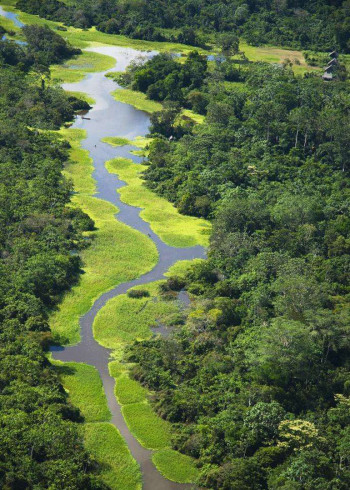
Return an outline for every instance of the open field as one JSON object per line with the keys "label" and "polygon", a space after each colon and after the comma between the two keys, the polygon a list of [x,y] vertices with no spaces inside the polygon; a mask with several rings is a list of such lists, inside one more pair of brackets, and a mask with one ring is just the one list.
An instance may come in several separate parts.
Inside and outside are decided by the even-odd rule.
{"label": "open field", "polygon": [[168,245],[180,247],[187,247],[197,245],[207,246],[211,228],[209,222],[204,219],[181,215],[172,203],[159,196],[144,185],[141,173],[146,169],[146,165],[135,164],[130,159],[118,158],[106,162],[106,167],[109,172],[118,174],[119,178],[127,183],[127,186],[121,188],[119,191],[122,201],[128,204],[143,208],[140,215],[144,220],[150,223],[152,229]]}
{"label": "open field", "polygon": [[96,230],[85,234],[92,239],[92,245],[81,253],[84,272],[81,277],[79,284],[73,287],[64,297],[58,309],[51,317],[50,323],[54,338],[59,339],[65,343],[75,343],[79,341],[79,317],[88,311],[98,296],[120,283],[125,282],[137,277],[151,269],[155,264],[158,256],[155,245],[148,237],[116,220],[114,215],[119,212],[115,206],[103,200],[92,197],[96,189],[95,182],[91,175],[93,167],[87,151],[80,148],[80,141],[85,135],[84,131],[76,129],[62,129],[59,133],[70,142],[72,147],[71,154],[71,160],[65,168],[65,176],[72,179],[76,193],[72,199],[72,204],[81,207],[95,222]]}

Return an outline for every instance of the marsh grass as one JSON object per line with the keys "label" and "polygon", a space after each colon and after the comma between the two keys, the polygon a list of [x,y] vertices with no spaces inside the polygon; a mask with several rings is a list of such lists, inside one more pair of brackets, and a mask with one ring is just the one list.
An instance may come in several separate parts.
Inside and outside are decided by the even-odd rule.
{"label": "marsh grass", "polygon": [[169,245],[177,247],[188,247],[198,245],[207,246],[211,229],[210,223],[204,219],[184,215],[180,214],[173,204],[149,189],[144,184],[141,173],[146,169],[145,165],[133,163],[130,159],[121,158],[117,158],[106,162],[106,167],[109,172],[118,174],[119,178],[128,184],[118,190],[122,201],[131,205],[143,208],[140,215],[145,221],[149,222],[152,229],[163,241]]}
{"label": "marsh grass", "polygon": [[71,96],[73,96],[88,103],[91,107],[92,106],[97,102],[93,98],[84,92],[74,91],[66,91],[67,94]]}
{"label": "marsh grass", "polygon": [[83,53],[70,59],[63,64],[53,65],[51,67],[51,77],[56,80],[59,80],[66,83],[74,83],[83,79],[87,73],[99,72],[107,70],[114,67],[116,63],[114,58],[109,56],[89,51],[83,51]]}
{"label": "marsh grass", "polygon": [[101,139],[101,141],[115,147],[127,145],[132,144],[128,139],[120,137],[105,137]]}
{"label": "marsh grass", "polygon": [[145,112],[150,113],[161,111],[163,107],[161,103],[151,100],[147,98],[146,94],[128,89],[124,89],[118,88],[112,94],[117,101],[131,105],[140,110]]}
{"label": "marsh grass", "polygon": [[146,448],[156,450],[171,446],[171,423],[164,421],[161,417],[157,416],[148,402],[141,402],[122,406],[122,412],[126,422],[130,430],[140,443],[140,444]]}
{"label": "marsh grass", "polygon": [[84,425],[84,445],[89,452],[99,464],[101,471],[99,476],[104,483],[113,490],[141,490],[142,486],[140,469],[137,463],[133,458],[124,440],[115,426],[109,423],[92,423]]}
{"label": "marsh grass", "polygon": [[168,324],[172,324],[178,320],[180,310],[178,302],[174,301],[164,301],[157,298],[159,285],[165,281],[157,281],[149,284],[135,287],[133,290],[144,290],[149,292],[150,297],[134,298],[130,297],[126,294],[120,295],[108,301],[104,307],[97,313],[93,325],[93,330],[96,340],[102,345],[108,348],[117,348],[122,344],[130,343],[136,340],[144,340],[152,337],[151,327],[156,327],[158,322]]}
{"label": "marsh grass", "polygon": [[71,159],[64,171],[65,176],[72,179],[76,193],[72,198],[72,205],[79,206],[95,221],[96,230],[85,234],[92,239],[92,245],[81,253],[84,273],[80,276],[80,282],[65,295],[56,312],[51,316],[50,323],[54,338],[62,342],[71,344],[79,341],[80,337],[79,318],[90,309],[93,303],[102,293],[123,282],[127,282],[147,272],[156,264],[158,256],[155,245],[148,237],[120,222],[115,218],[118,208],[103,200],[92,197],[96,190],[95,182],[91,175],[93,168],[92,162],[86,150],[81,149],[80,141],[85,135],[84,130],[72,129],[61,129],[60,134],[69,141],[72,147],[70,154]]}
{"label": "marsh grass", "polygon": [[83,363],[69,362],[65,363],[54,360],[51,361],[59,375],[62,383],[69,396],[69,399],[74,406],[78,407],[86,422],[106,422],[110,420],[111,414],[107,405],[107,401],[99,374],[95,367]]}
{"label": "marsh grass", "polygon": [[156,451],[152,456],[152,460],[160,473],[168,479],[181,483],[194,483],[199,476],[199,469],[196,467],[192,458],[188,456],[167,448]]}

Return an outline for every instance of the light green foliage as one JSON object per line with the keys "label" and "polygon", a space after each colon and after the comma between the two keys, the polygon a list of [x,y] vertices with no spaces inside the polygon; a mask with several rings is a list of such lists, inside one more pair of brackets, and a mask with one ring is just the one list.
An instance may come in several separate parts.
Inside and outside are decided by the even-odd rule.
{"label": "light green foliage", "polygon": [[107,406],[107,402],[100,377],[98,371],[92,366],[86,364],[73,362],[63,363],[59,361],[52,361],[60,375],[61,381],[66,391],[68,392],[71,403],[78,408],[84,417],[86,422],[98,422],[109,421],[111,416],[110,412]]}
{"label": "light green foliage", "polygon": [[106,162],[106,167],[109,172],[118,174],[119,178],[127,183],[128,185],[118,190],[123,202],[143,208],[140,214],[143,219],[150,223],[152,229],[167,244],[173,246],[182,247],[198,245],[207,246],[210,232],[210,223],[204,219],[182,215],[178,211],[169,201],[153,192],[143,185],[143,180],[140,174],[146,169],[146,165],[135,164],[131,160],[122,158],[117,158]]}
{"label": "light green foliage", "polygon": [[146,390],[136,381],[132,379],[126,374],[118,376],[116,383],[115,392],[118,402],[123,405],[140,402],[146,400]]}
{"label": "light green foliage", "polygon": [[151,406],[146,402],[142,402],[125,405],[122,408],[122,412],[126,422],[130,430],[144,447],[151,449],[160,449],[171,446],[171,424],[165,421],[155,414]]}
{"label": "light green foliage", "polygon": [[90,96],[84,92],[72,91],[66,91],[66,93],[77,98],[82,100],[86,102],[91,106],[92,106],[95,104],[95,100]]}
{"label": "light green foliage", "polygon": [[84,51],[83,53],[70,59],[62,65],[53,65],[51,68],[51,74],[52,78],[68,83],[78,82],[84,78],[87,73],[99,72],[107,70],[115,66],[115,59],[109,56],[89,51]]}
{"label": "light green foliage", "polygon": [[79,339],[79,317],[87,312],[97,297],[117,284],[128,281],[150,270],[155,264],[157,260],[157,252],[154,244],[144,235],[117,221],[114,215],[119,211],[115,206],[103,200],[92,197],[95,192],[95,183],[91,175],[93,167],[87,152],[80,147],[80,141],[84,136],[84,132],[80,130],[64,129],[59,133],[71,142],[72,147],[70,163],[66,166],[65,175],[72,179],[76,193],[72,199],[73,205],[79,206],[95,221],[96,231],[86,233],[92,238],[92,245],[81,253],[84,266],[84,273],[81,277],[79,284],[66,294],[59,308],[51,317],[50,324],[54,337],[60,338],[69,343],[76,343]]}
{"label": "light green foliage", "polygon": [[125,442],[117,429],[112,424],[106,423],[93,423],[84,425],[84,444],[87,449],[101,466],[101,472],[99,476],[106,485],[113,490],[141,490],[142,486],[141,481],[141,474],[139,466],[133,458]]}
{"label": "light green foliage", "polygon": [[157,326],[157,321],[163,322],[169,324],[177,321],[179,309],[177,302],[159,300],[157,297],[159,284],[163,281],[158,281],[147,285],[139,286],[133,289],[144,289],[150,292],[150,297],[139,298],[137,299],[128,297],[126,294],[118,296],[108,301],[106,305],[99,311],[95,318],[93,326],[94,335],[100,344],[110,348],[117,348],[121,344],[131,342],[135,340],[147,339],[152,336],[151,327]]}
{"label": "light green foliage", "polygon": [[150,113],[156,112],[162,110],[162,105],[158,102],[150,100],[146,97],[146,94],[128,89],[116,89],[112,94],[117,101],[129,104],[140,110]]}
{"label": "light green foliage", "polygon": [[191,270],[192,267],[201,263],[204,263],[204,259],[194,259],[192,260],[187,260],[179,261],[172,265],[169,269],[164,275],[168,277],[175,276],[180,278],[183,279],[185,278],[187,273]]}
{"label": "light green foliage", "polygon": [[181,483],[191,483],[195,482],[199,475],[199,471],[194,464],[194,460],[188,456],[171,449],[162,449],[155,452],[152,457],[152,461],[160,472],[162,474],[169,479]]}
{"label": "light green foliage", "polygon": [[128,139],[120,137],[104,137],[106,138],[102,138],[101,141],[108,144],[112,146],[122,146],[127,145],[132,143],[128,140]]}

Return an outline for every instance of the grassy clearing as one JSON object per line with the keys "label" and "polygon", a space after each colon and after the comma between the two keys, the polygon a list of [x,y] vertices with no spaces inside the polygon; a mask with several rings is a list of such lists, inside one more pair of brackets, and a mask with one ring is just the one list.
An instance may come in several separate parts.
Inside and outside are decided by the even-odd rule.
{"label": "grassy clearing", "polygon": [[190,457],[171,449],[162,449],[153,453],[152,460],[153,462],[161,474],[170,480],[182,483],[191,483],[195,482],[199,475],[199,469],[194,465],[194,460]]}
{"label": "grassy clearing", "polygon": [[155,245],[148,237],[116,220],[115,215],[118,211],[117,207],[103,200],[92,197],[96,189],[95,182],[91,175],[93,166],[87,151],[80,148],[80,141],[85,135],[84,131],[76,129],[62,129],[59,134],[68,139],[72,147],[71,154],[71,160],[67,165],[64,172],[66,176],[72,179],[76,193],[72,199],[72,204],[80,207],[95,221],[96,231],[85,234],[92,238],[92,245],[81,253],[84,266],[84,273],[81,277],[79,284],[75,286],[64,297],[58,309],[51,317],[50,323],[54,338],[65,343],[76,343],[80,340],[79,327],[79,318],[89,310],[95,300],[104,292],[120,283],[129,281],[150,270],[155,265],[158,256]]}
{"label": "grassy clearing", "polygon": [[100,479],[112,490],[141,490],[142,486],[140,468],[132,456],[124,440],[117,429],[112,424],[106,423],[95,423],[84,425],[84,445],[89,452],[97,461],[101,467]]}
{"label": "grassy clearing", "polygon": [[107,405],[107,400],[104,392],[103,387],[98,371],[92,366],[83,363],[69,362],[65,363],[58,361],[50,360],[56,368],[60,376],[62,384],[69,395],[69,399],[74,406],[78,407],[86,422],[106,422],[110,420],[111,415]]}
{"label": "grassy clearing", "polygon": [[136,164],[129,159],[117,158],[106,162],[106,167],[109,172],[118,174],[119,178],[127,183],[128,185],[118,190],[120,194],[122,201],[131,205],[143,208],[140,214],[143,219],[150,223],[152,229],[163,241],[169,245],[177,247],[187,247],[197,245],[208,245],[209,236],[211,228],[209,222],[203,219],[183,215],[179,213],[175,206],[143,185],[143,180],[140,174],[146,169],[146,165]]}
{"label": "grassy clearing", "polygon": [[156,327],[158,321],[167,325],[172,325],[179,322],[179,304],[175,301],[165,301],[157,298],[159,285],[164,281],[157,281],[146,285],[138,286],[132,289],[139,290],[147,290],[151,296],[136,299],[128,297],[127,294],[120,295],[108,301],[106,305],[97,313],[93,325],[93,330],[96,340],[102,345],[108,348],[117,348],[122,344],[145,339],[151,338],[152,334],[151,327]]}
{"label": "grassy clearing", "polygon": [[104,137],[106,138],[102,138],[101,141],[106,143],[112,146],[119,147],[117,146],[122,146],[132,144],[128,139],[120,137]]}
{"label": "grassy clearing", "polygon": [[92,106],[94,105],[96,101],[90,96],[84,92],[74,91],[66,91],[67,94],[71,96],[73,96],[88,103],[91,107]]}
{"label": "grassy clearing", "polygon": [[115,59],[109,56],[89,51],[84,51],[82,54],[75,56],[67,61],[63,64],[56,65],[52,65],[51,70],[51,75],[53,79],[61,81],[65,83],[74,83],[83,79],[87,73],[98,72],[104,71],[114,67],[115,65]]}
{"label": "grassy clearing", "polygon": [[131,90],[127,89],[119,89],[119,88],[112,93],[112,95],[117,101],[131,105],[140,110],[145,112],[150,113],[156,112],[162,110],[162,104],[158,102],[148,99],[144,93]]}

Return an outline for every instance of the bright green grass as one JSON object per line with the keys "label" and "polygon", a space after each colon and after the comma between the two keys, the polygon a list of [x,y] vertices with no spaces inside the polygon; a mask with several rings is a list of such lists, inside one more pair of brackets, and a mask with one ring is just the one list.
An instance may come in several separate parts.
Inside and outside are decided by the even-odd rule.
{"label": "bright green grass", "polygon": [[143,208],[140,215],[145,221],[149,222],[152,229],[163,241],[169,245],[177,247],[187,247],[197,245],[207,246],[211,228],[209,222],[203,219],[193,217],[180,214],[175,206],[143,185],[144,182],[140,173],[146,169],[146,165],[136,164],[129,159],[117,158],[106,162],[106,167],[109,172],[118,174],[119,178],[127,183],[127,185],[118,190],[122,201],[131,205]]}
{"label": "bright green grass", "polygon": [[118,208],[103,200],[92,197],[96,189],[95,182],[91,175],[93,166],[87,151],[80,148],[80,141],[85,135],[84,130],[72,129],[61,129],[60,134],[70,141],[72,147],[71,154],[71,161],[67,165],[64,172],[66,176],[72,179],[76,193],[72,199],[72,205],[80,206],[95,222],[96,230],[86,234],[93,237],[91,246],[81,253],[84,272],[81,276],[79,284],[73,287],[64,297],[56,312],[52,315],[50,323],[54,338],[66,343],[76,343],[80,340],[79,325],[79,317],[86,313],[95,301],[102,293],[123,282],[127,282],[147,272],[156,264],[158,256],[155,245],[148,237],[118,221],[114,215],[118,212]]}
{"label": "bright green grass", "polygon": [[168,479],[181,483],[191,483],[195,482],[199,475],[199,469],[194,465],[194,460],[190,457],[171,449],[162,449],[155,452],[152,457],[152,460],[160,473]]}
{"label": "bright green grass", "polygon": [[75,56],[67,61],[63,64],[56,65],[52,65],[51,70],[51,75],[53,79],[60,80],[66,83],[74,83],[83,79],[87,73],[105,71],[115,66],[115,59],[109,56],[89,51],[84,51],[82,54]]}
{"label": "bright green grass", "polygon": [[204,262],[204,259],[201,259],[197,258],[199,259],[185,260],[179,261],[172,265],[169,269],[164,275],[168,277],[172,276],[176,276],[180,278],[185,278],[185,277],[187,273],[192,267],[194,265]]}
{"label": "bright green grass", "polygon": [[191,119],[196,123],[198,124],[202,124],[204,122],[205,118],[205,116],[194,112],[193,111],[188,109],[184,109],[181,114]]}
{"label": "bright green grass", "polygon": [[120,295],[108,301],[106,305],[98,312],[94,320],[93,327],[94,336],[99,343],[108,348],[117,348],[122,344],[128,343],[138,340],[149,339],[152,335],[150,328],[157,326],[157,320],[161,323],[168,325],[176,323],[179,319],[179,306],[177,301],[165,301],[157,298],[159,284],[164,281],[158,281],[133,288],[139,290],[147,290],[151,296],[136,299],[128,297],[127,294]]}
{"label": "bright green grass", "polygon": [[146,112],[151,113],[162,110],[162,104],[158,102],[148,99],[144,93],[131,90],[127,89],[119,89],[119,88],[112,93],[112,95],[117,101],[131,105],[138,109]]}
{"label": "bright green grass", "polygon": [[127,373],[125,373],[117,377],[115,389],[115,394],[120,405],[124,405],[129,404],[145,401],[147,392],[138,382],[130,378]]}
{"label": "bright green grass", "polygon": [[74,406],[78,407],[86,422],[106,422],[110,420],[111,415],[107,405],[107,401],[99,374],[95,367],[82,363],[70,362],[64,363],[59,361],[51,360],[60,375],[61,381],[66,391],[68,392],[70,401]]}
{"label": "bright green grass", "polygon": [[71,96],[73,96],[88,103],[91,107],[92,106],[95,104],[95,99],[94,99],[90,96],[84,92],[74,91],[66,91],[67,94]]}
{"label": "bright green grass", "polygon": [[99,476],[106,485],[113,490],[141,490],[142,486],[140,469],[137,463],[133,458],[124,440],[117,429],[112,424],[106,423],[94,423],[84,425],[84,444],[89,453],[94,457],[101,467],[101,472]]}
{"label": "bright green grass", "polygon": [[102,138],[101,141],[106,143],[112,146],[122,146],[132,144],[128,139],[120,137],[104,137],[106,138]]}
{"label": "bright green grass", "polygon": [[156,415],[148,402],[141,402],[122,406],[122,412],[126,422],[130,430],[143,447],[150,449],[162,449],[171,446],[171,424]]}

